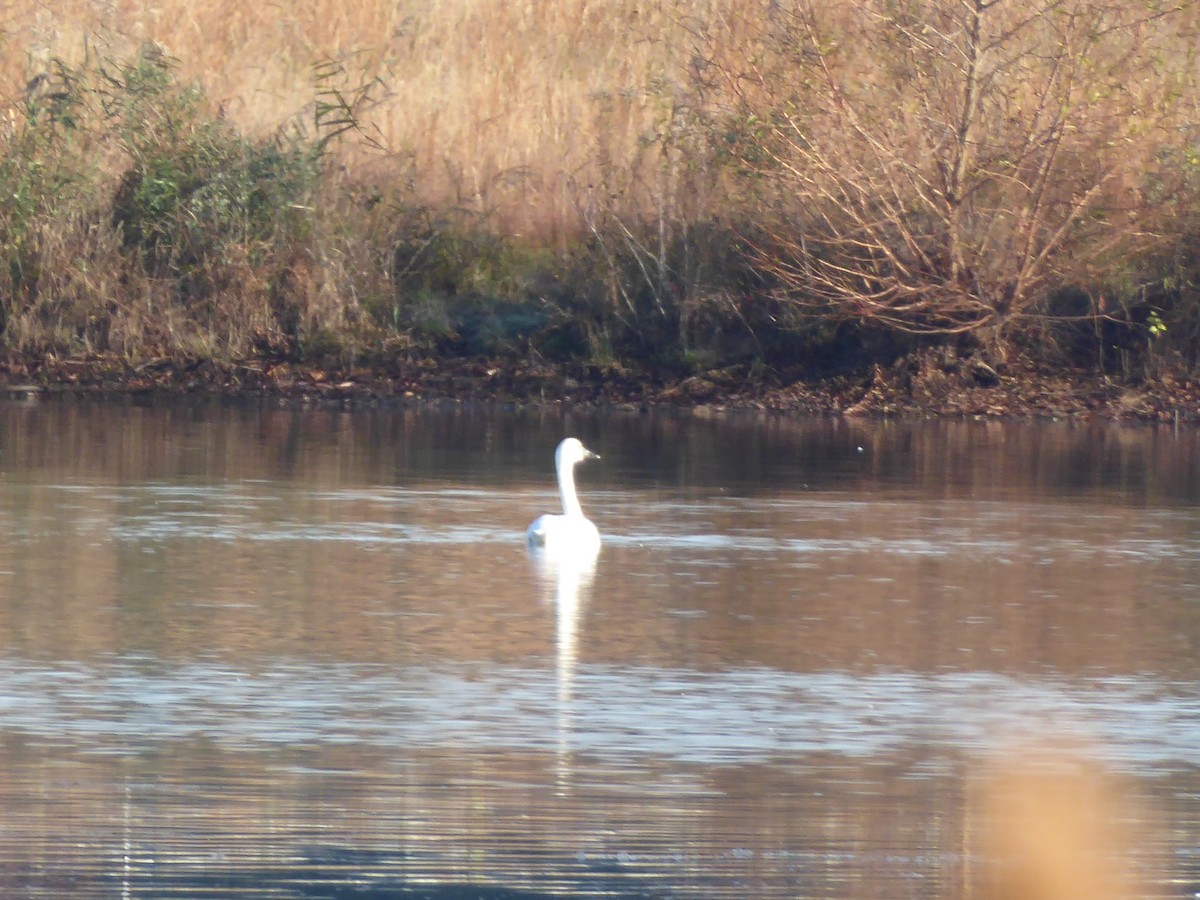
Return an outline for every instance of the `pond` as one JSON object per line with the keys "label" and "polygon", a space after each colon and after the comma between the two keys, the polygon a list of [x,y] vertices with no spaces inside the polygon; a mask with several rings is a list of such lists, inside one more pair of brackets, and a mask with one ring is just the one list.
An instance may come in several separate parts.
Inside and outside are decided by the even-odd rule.
{"label": "pond", "polygon": [[[1192,898],[1200,889],[1200,441],[1194,429],[1052,422],[889,421],[457,407],[303,408],[193,400],[136,403],[49,397],[0,403],[0,888],[4,896],[927,898],[971,895],[1031,819],[1087,830],[1097,854],[1127,860],[1146,894]],[[556,509],[553,447],[571,433],[604,457],[579,468],[580,499],[605,539],[596,561],[548,568],[525,552],[522,532],[535,515]],[[1030,782],[1037,810],[1011,812]],[[1032,760],[1034,775],[1010,774]]]}

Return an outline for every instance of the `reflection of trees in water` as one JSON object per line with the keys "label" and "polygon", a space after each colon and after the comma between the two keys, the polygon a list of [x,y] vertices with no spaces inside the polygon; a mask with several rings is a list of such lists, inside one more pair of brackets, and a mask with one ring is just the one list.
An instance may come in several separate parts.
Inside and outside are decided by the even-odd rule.
{"label": "reflection of trees in water", "polygon": [[[688,672],[1053,672],[1063,678],[1155,671],[1194,682],[1194,552],[1197,434],[1147,428],[959,422],[918,423],[768,418],[611,417],[605,424],[607,458],[594,514],[610,535],[598,568],[531,570],[520,534],[542,496],[544,429],[560,429],[561,417],[271,411],[185,406],[147,408],[47,402],[1,409],[0,638],[12,657],[57,660],[76,678],[100,657],[167,669],[200,656],[223,671],[254,673],[292,659],[466,673],[498,663],[542,675],[552,654],[558,683],[543,724],[566,739],[525,748],[465,746],[277,745],[245,754],[203,739],[164,742],[148,750],[51,746],[10,729],[0,747],[0,806],[11,825],[7,857],[23,863],[0,871],[0,894],[17,895],[41,873],[88,877],[111,862],[139,876],[207,886],[218,851],[223,884],[307,875],[538,890],[539,886],[664,885],[663,895],[823,895],[962,896],[965,801],[961,761],[906,747],[866,759],[813,751],[747,764],[731,751],[728,765],[700,765],[643,752],[657,737],[638,713],[654,686],[639,692],[617,724],[638,737],[639,757],[581,752],[580,645],[597,665]],[[1176,808],[1164,818],[1189,822],[1193,776],[1169,772]],[[668,684],[658,698],[668,720],[681,709]],[[454,444],[458,457],[438,461],[437,448]]]}
{"label": "reflection of trees in water", "polygon": [[[656,660],[668,665],[723,665],[732,660],[788,668],[861,665],[864,645],[884,664],[920,668],[932,665],[1101,665],[1125,672],[1190,632],[1190,615],[1145,586],[1149,578],[1169,584],[1188,567],[1189,520],[1146,507],[1187,502],[1200,494],[1198,432],[1141,427],[948,421],[926,423],[732,416],[725,420],[613,415],[605,421],[606,453],[614,461],[596,476],[633,481],[619,493],[599,487],[597,521],[624,536],[674,529],[680,536],[717,535],[712,546],[614,544],[606,548],[608,598],[588,637],[608,660]],[[519,534],[544,495],[544,439],[526,455],[509,439],[523,428],[561,427],[560,419],[476,413],[286,411],[186,404],[153,407],[51,402],[0,407],[0,456],[6,471],[4,511],[10,539],[0,544],[0,637],[24,653],[88,658],[131,648],[176,659],[214,651],[245,661],[307,653],[365,662],[424,660],[519,662],[543,655],[551,640]],[[479,448],[474,455],[510,472],[504,487],[458,479],[429,460],[444,440]],[[419,446],[400,462],[383,460],[407,439]],[[528,465],[527,483],[511,473]],[[1162,663],[1177,669],[1189,654]],[[678,605],[688,618],[664,615]],[[1161,602],[1165,615],[1145,615]]]}
{"label": "reflection of trees in water", "polygon": [[[678,897],[752,896],[766,899],[841,895],[896,898],[962,897],[980,877],[1021,876],[1029,869],[1004,870],[1005,855],[1056,824],[1105,838],[1110,825],[1145,838],[1134,854],[1083,854],[1101,867],[1132,862],[1152,882],[1169,880],[1172,846],[1188,851],[1186,828],[1173,839],[1150,810],[1126,807],[1097,767],[1070,760],[1025,768],[1022,756],[980,771],[963,759],[940,758],[933,768],[925,748],[885,757],[806,756],[795,764],[703,767],[646,759],[606,768],[581,760],[574,792],[559,791],[553,756],[489,749],[435,748],[389,752],[352,745],[241,753],[202,743],[181,743],[165,753],[130,758],[8,745],[0,749],[0,787],[10,828],[0,840],[0,852],[22,864],[0,868],[0,889],[10,896],[54,889],[73,896],[110,893],[116,882],[143,891],[298,891],[304,886],[364,892],[421,888],[430,898],[470,884],[472,896],[508,896],[517,890]],[[1031,858],[1034,864],[1072,863],[1074,833],[1060,827]],[[1176,797],[1196,793],[1196,774],[1176,774]],[[1091,882],[1078,876],[1064,883],[1069,888]]]}
{"label": "reflection of trees in water", "polygon": [[[427,488],[453,482],[466,486],[544,486],[544,448],[561,433],[565,416],[552,412],[505,412],[486,407],[437,408],[283,409],[192,401],[140,407],[121,403],[49,401],[0,405],[0,448],[7,472],[31,469],[43,480],[233,481],[263,478],[296,480],[313,489]],[[886,488],[889,480],[976,497],[980,490],[1047,491],[1072,488],[1147,493],[1147,501],[1200,501],[1200,481],[1192,463],[1200,454],[1200,432],[1102,423],[1043,423],[960,420],[902,421],[782,416],[747,412],[704,418],[667,413],[656,415],[594,411],[572,414],[572,421],[590,420],[586,430],[605,432],[603,451],[614,461],[594,474],[598,480],[653,475],[652,487],[725,488],[751,493],[780,490],[779,477],[792,477],[797,490],[843,483],[848,478]]]}

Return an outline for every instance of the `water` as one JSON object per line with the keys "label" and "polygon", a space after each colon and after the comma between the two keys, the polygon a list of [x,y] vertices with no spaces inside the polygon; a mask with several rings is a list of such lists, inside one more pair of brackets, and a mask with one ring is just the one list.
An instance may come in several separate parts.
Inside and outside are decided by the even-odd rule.
{"label": "water", "polygon": [[[955,897],[969,894],[987,855],[971,785],[998,754],[1062,739],[1112,774],[1139,804],[1129,852],[1153,895],[1191,897],[1200,891],[1200,438],[1192,430],[1071,424],[903,423],[449,409],[291,410],[194,402],[151,405],[54,400],[0,405],[0,890],[2,896],[373,897]],[[605,455],[580,471],[581,499],[607,541],[597,565],[545,570],[520,545],[527,521],[555,504],[549,456],[568,431]]]}

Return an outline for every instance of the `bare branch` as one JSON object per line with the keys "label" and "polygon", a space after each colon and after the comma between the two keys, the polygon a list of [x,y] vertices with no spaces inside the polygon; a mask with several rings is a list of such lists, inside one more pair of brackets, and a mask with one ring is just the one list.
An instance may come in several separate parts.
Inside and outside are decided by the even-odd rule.
{"label": "bare branch", "polygon": [[789,193],[756,242],[757,263],[792,301],[918,333],[960,333],[989,328],[997,334],[1035,309],[1043,291],[1092,258],[1143,239],[1128,211],[1133,201],[1119,139],[1125,129],[1159,127],[1129,84],[1152,84],[1136,74],[1151,67],[1154,44],[1183,3],[1149,8],[1120,0],[872,0],[851,6],[807,1],[789,15],[773,7],[783,68],[774,68],[766,55],[753,74],[755,94],[741,93],[757,124],[747,161]]}

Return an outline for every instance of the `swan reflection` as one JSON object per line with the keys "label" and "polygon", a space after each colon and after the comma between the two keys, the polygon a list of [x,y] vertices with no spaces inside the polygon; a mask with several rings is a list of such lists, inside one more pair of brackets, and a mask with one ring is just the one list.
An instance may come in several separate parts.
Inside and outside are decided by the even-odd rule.
{"label": "swan reflection", "polygon": [[558,778],[560,789],[565,789],[569,783],[571,771],[572,706],[574,679],[578,660],[578,629],[582,610],[591,593],[599,551],[598,546],[593,549],[566,553],[549,551],[545,548],[531,547],[528,552],[542,586],[544,599],[554,604],[556,615],[555,639],[557,692]]}

